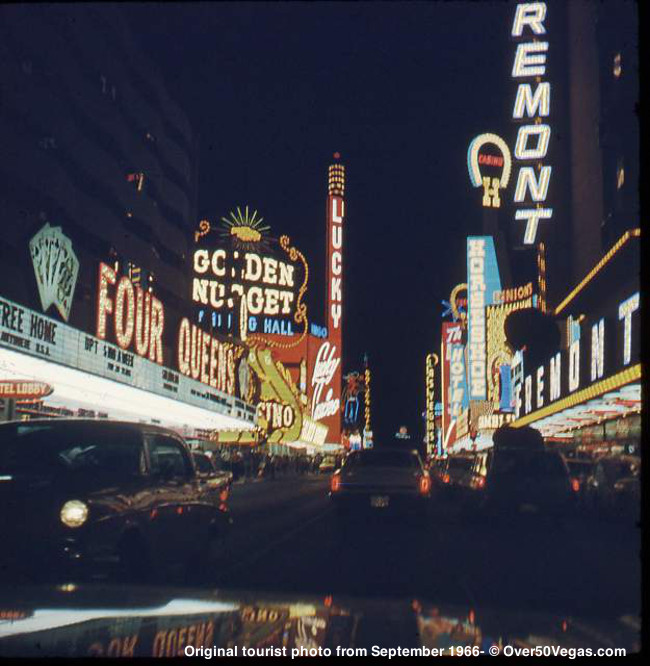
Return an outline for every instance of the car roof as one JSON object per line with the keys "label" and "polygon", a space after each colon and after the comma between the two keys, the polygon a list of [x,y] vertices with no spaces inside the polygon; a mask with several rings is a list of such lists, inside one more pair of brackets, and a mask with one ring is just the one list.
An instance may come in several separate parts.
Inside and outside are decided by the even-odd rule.
{"label": "car roof", "polygon": [[21,426],[45,424],[52,427],[79,426],[92,426],[102,428],[130,429],[140,431],[144,430],[157,432],[168,435],[173,435],[177,437],[181,437],[178,433],[168,428],[154,424],[150,424],[126,421],[112,420],[102,420],[86,418],[67,417],[63,418],[50,419],[46,418],[32,419],[26,421],[18,420],[0,424],[0,429]]}

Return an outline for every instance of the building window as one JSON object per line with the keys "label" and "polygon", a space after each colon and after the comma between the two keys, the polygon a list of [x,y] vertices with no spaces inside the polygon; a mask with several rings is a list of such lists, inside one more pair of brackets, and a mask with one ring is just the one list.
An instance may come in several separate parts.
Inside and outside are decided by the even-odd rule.
{"label": "building window", "polygon": [[618,159],[616,179],[617,185],[617,190],[619,190],[623,187],[625,180],[625,173],[623,159]]}
{"label": "building window", "polygon": [[621,53],[616,53],[614,57],[613,66],[613,74],[615,78],[620,78],[622,72],[621,57]]}

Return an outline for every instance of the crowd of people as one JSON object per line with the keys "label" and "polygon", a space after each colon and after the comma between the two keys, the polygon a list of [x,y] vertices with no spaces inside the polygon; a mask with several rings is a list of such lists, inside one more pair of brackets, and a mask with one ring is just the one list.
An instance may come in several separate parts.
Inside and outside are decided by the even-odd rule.
{"label": "crowd of people", "polygon": [[232,472],[234,480],[246,479],[250,480],[262,477],[273,479],[279,477],[294,475],[304,475],[318,472],[322,457],[321,455],[309,456],[305,454],[287,455],[274,454],[257,450],[238,449],[225,446],[219,449],[205,452],[211,455],[213,461],[219,469]]}

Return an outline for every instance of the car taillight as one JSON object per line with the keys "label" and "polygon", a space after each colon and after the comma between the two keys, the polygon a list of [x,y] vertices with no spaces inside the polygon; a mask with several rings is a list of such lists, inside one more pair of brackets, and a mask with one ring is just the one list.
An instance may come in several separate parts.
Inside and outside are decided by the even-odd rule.
{"label": "car taillight", "polygon": [[431,488],[431,481],[429,475],[426,473],[419,477],[419,492],[424,495],[428,494]]}
{"label": "car taillight", "polygon": [[341,486],[341,480],[340,475],[336,474],[334,474],[331,479],[331,492],[335,493],[339,491]]}
{"label": "car taillight", "polygon": [[486,483],[486,478],[481,476],[476,479],[476,487],[479,488],[484,488]]}
{"label": "car taillight", "polygon": [[446,473],[442,475],[442,482],[446,484],[450,483],[450,477],[448,473]]}
{"label": "car taillight", "polygon": [[571,487],[574,492],[579,492],[580,488],[580,484],[578,479],[572,477],[571,482]]}

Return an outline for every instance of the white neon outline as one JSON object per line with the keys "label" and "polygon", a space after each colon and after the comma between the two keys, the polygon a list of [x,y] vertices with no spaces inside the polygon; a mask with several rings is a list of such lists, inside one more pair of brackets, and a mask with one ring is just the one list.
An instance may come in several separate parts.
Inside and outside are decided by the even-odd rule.
{"label": "white neon outline", "polygon": [[485,144],[490,143],[494,145],[500,150],[504,160],[504,164],[500,180],[500,188],[503,189],[507,186],[510,179],[512,166],[512,158],[509,148],[504,140],[498,135],[491,133],[484,133],[475,137],[470,143],[467,156],[469,177],[473,187],[477,188],[482,186],[482,179],[478,162],[478,155],[479,151]]}

